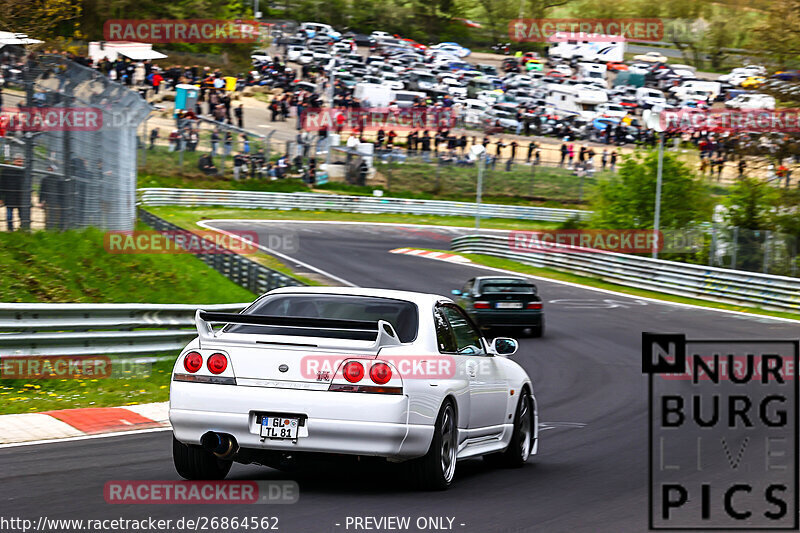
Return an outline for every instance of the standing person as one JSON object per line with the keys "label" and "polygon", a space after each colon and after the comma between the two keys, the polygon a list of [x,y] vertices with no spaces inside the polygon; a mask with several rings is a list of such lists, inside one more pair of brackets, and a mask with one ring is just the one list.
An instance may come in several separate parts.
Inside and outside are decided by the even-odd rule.
{"label": "standing person", "polygon": [[6,208],[7,231],[14,231],[14,211],[15,208],[22,219],[22,190],[24,179],[23,157],[17,153],[13,160],[13,165],[19,168],[10,168],[7,166],[0,168],[0,200]]}
{"label": "standing person", "polygon": [[573,162],[575,154],[574,149],[574,144],[570,143],[567,145],[568,157],[568,168],[571,169],[573,168]]}
{"label": "standing person", "polygon": [[744,176],[746,169],[746,163],[743,157],[739,160],[737,167],[738,169],[738,177],[741,178]]}
{"label": "standing person", "polygon": [[608,149],[604,148],[601,155],[601,166],[603,171],[605,171],[607,166],[609,153],[608,154]]}
{"label": "standing person", "polygon": [[156,127],[151,130],[149,140],[150,142],[149,149],[152,150],[154,149],[154,145],[156,141],[159,137],[159,128]]}
{"label": "standing person", "polygon": [[57,230],[62,229],[62,217],[64,194],[64,181],[58,176],[54,174],[57,170],[55,166],[50,166],[46,175],[42,178],[39,195],[40,206],[45,210],[45,228],[48,230]]}
{"label": "standing person", "polygon": [[559,167],[563,167],[568,154],[568,149],[566,144],[562,143],[560,147],[560,152],[561,156],[560,157]]}
{"label": "standing person", "polygon": [[233,136],[230,131],[226,131],[224,139],[223,146],[224,154],[226,157],[231,155],[232,149]]}
{"label": "standing person", "polygon": [[422,135],[420,139],[420,146],[424,160],[429,163],[430,157],[429,153],[431,148],[431,139],[429,134],[427,130],[424,130]]}
{"label": "standing person", "polygon": [[240,178],[241,171],[245,166],[246,162],[246,158],[243,153],[239,152],[234,156],[233,163],[233,179],[237,182]]}
{"label": "standing person", "polygon": [[247,135],[244,134],[241,136],[242,140],[242,150],[245,155],[248,155],[250,152],[250,143],[249,139]]}
{"label": "standing person", "polygon": [[495,159],[497,159],[501,158],[502,153],[502,149],[506,146],[502,138],[500,138],[496,143],[496,155]]}
{"label": "standing person", "polygon": [[617,160],[617,152],[616,150],[612,150],[610,158],[610,170],[615,173],[615,169]]}
{"label": "standing person", "polygon": [[526,162],[530,162],[533,154],[537,146],[535,141],[531,141],[528,146]]}
{"label": "standing person", "polygon": [[407,139],[407,149],[410,155],[416,153],[419,142],[418,136],[418,132],[415,130],[408,134]]}
{"label": "standing person", "polygon": [[309,186],[314,187],[316,184],[316,158],[309,158],[308,169],[308,182]]}
{"label": "standing person", "polygon": [[467,139],[466,135],[462,135],[459,139],[459,143],[458,141],[459,146],[462,156],[464,155],[466,150],[467,144]]}
{"label": "standing person", "polygon": [[243,104],[240,104],[239,106],[234,109],[234,114],[237,121],[237,124],[239,128],[244,129],[244,115]]}
{"label": "standing person", "polygon": [[151,78],[151,83],[155,95],[159,94],[160,87],[164,80],[163,76],[162,76],[157,68],[158,67],[154,67],[154,71]]}
{"label": "standing person", "polygon": [[510,158],[513,162],[516,156],[516,152],[518,145],[518,144],[515,139],[510,144],[511,150],[511,154]]}
{"label": "standing person", "polygon": [[385,132],[382,128],[378,130],[376,140],[376,147],[379,152],[382,148],[385,140],[385,136],[386,136]]}
{"label": "standing person", "polygon": [[271,122],[275,122],[280,109],[278,103],[277,98],[272,98],[274,99],[270,102],[269,109],[269,110],[271,114]]}
{"label": "standing person", "polygon": [[211,134],[210,138],[211,148],[211,153],[212,157],[216,157],[219,145],[220,137],[218,129],[214,129]]}
{"label": "standing person", "polygon": [[395,140],[397,136],[397,134],[394,130],[390,130],[387,134],[387,149],[392,150],[394,147]]}

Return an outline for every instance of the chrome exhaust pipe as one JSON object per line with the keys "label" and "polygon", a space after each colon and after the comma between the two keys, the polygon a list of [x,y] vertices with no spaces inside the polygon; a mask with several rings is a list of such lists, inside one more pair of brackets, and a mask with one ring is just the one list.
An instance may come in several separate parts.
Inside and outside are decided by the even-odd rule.
{"label": "chrome exhaust pipe", "polygon": [[213,432],[206,432],[201,438],[201,445],[205,450],[210,452],[219,458],[223,459],[228,458],[239,451],[239,447],[235,438],[230,435]]}

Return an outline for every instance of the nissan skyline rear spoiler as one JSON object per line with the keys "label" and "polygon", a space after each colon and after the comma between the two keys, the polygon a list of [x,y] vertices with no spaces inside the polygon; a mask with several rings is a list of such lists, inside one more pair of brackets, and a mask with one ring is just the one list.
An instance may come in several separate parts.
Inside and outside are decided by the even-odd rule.
{"label": "nissan skyline rear spoiler", "polygon": [[[204,342],[212,342],[220,340],[210,323],[216,323],[265,326],[285,328],[290,336],[292,330],[305,329],[310,329],[335,332],[349,332],[375,335],[374,349],[401,344],[394,327],[386,320],[370,321],[326,318],[256,315],[230,313],[212,312],[197,310],[195,318],[200,344]],[[231,339],[226,339],[226,342],[236,342]],[[253,341],[246,344],[252,344],[258,341]],[[325,338],[324,334],[319,336]]]}

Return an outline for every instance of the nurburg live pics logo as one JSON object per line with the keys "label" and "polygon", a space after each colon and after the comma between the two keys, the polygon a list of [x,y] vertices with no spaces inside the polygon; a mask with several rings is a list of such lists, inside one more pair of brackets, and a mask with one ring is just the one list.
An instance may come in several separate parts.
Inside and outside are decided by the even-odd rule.
{"label": "nurburg live pics logo", "polygon": [[800,525],[798,461],[798,401],[800,393],[797,375],[800,340],[687,340],[684,334],[642,333],[642,372],[648,375],[649,530],[797,530]]}

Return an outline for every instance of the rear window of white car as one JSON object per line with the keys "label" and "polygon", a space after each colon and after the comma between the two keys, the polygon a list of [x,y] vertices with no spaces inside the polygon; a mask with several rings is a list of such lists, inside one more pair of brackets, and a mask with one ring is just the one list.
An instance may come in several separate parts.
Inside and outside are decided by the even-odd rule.
{"label": "rear window of white car", "polygon": [[[392,324],[401,342],[410,342],[416,339],[418,330],[418,310],[415,304],[407,301],[394,299],[351,295],[334,295],[310,293],[306,294],[277,294],[260,299],[242,313],[250,315],[315,318],[320,318],[376,322],[382,319]],[[319,332],[310,334],[307,328],[288,328],[276,326],[228,325],[226,331],[239,333],[339,337],[326,332],[323,336]]]}

